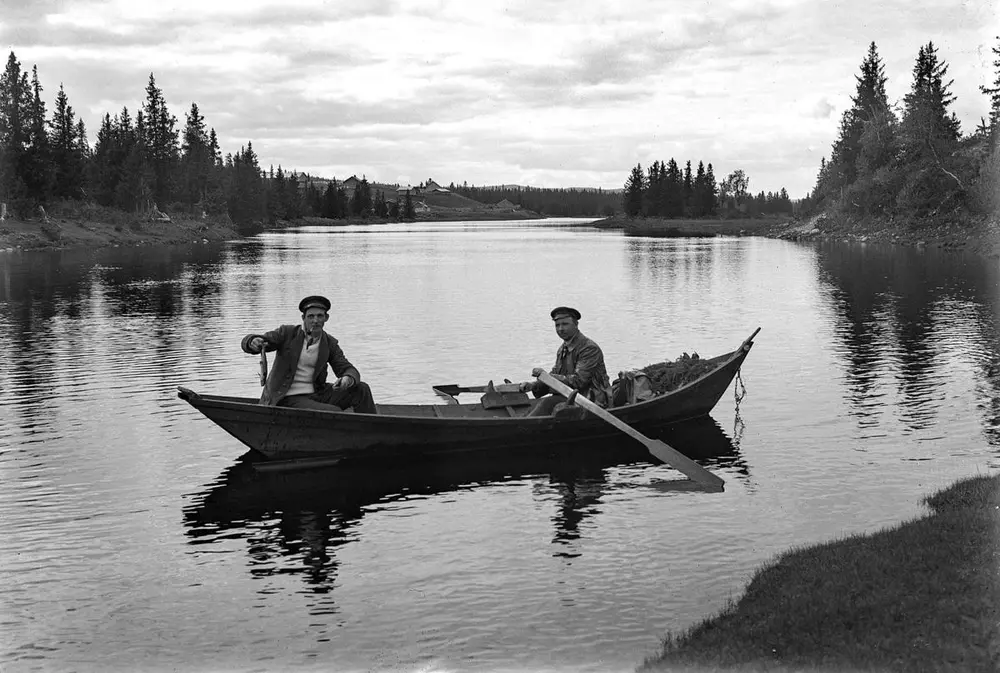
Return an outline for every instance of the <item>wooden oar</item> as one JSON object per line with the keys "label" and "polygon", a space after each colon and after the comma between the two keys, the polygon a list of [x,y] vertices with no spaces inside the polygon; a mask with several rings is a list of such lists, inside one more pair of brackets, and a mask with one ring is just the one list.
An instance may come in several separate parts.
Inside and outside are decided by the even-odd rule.
{"label": "wooden oar", "polygon": [[503,393],[506,392],[520,392],[520,384],[515,383],[505,384],[500,384],[494,385],[492,389],[487,385],[475,386],[460,386],[456,384],[442,384],[431,386],[435,393],[447,396],[452,396],[467,392],[483,392],[494,391]]}
{"label": "wooden oar", "polygon": [[549,372],[542,371],[538,378],[550,388],[566,397],[601,419],[643,444],[652,455],[681,472],[691,479],[700,483],[709,488],[719,491],[723,490],[724,480],[699,465],[662,441],[647,437],[595,403],[581,395],[564,383],[556,379]]}

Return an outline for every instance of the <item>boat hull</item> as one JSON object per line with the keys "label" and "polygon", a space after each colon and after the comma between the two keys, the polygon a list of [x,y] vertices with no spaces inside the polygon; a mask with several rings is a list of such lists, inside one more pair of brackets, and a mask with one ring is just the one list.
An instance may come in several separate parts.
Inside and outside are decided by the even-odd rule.
{"label": "boat hull", "polygon": [[[484,409],[482,404],[416,405],[379,405],[379,414],[375,415],[258,405],[257,399],[198,394],[182,388],[179,395],[213,422],[248,447],[273,460],[293,460],[313,458],[394,459],[503,450],[540,450],[557,445],[599,441],[603,438],[621,439],[618,429],[587,413],[527,418],[528,407]],[[738,350],[712,359],[717,367],[691,383],[653,399],[609,410],[616,416],[641,432],[649,433],[668,425],[708,414],[728,388],[753,344],[749,338]]]}

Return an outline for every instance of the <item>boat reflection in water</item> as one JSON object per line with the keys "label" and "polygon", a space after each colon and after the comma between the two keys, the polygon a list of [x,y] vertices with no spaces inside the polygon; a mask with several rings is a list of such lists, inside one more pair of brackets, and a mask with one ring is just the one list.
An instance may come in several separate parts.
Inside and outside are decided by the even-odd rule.
{"label": "boat reflection in water", "polygon": [[[354,529],[367,513],[379,510],[379,506],[406,499],[481,488],[505,482],[530,481],[534,494],[555,497],[558,504],[552,520],[555,556],[574,557],[582,521],[600,512],[601,500],[611,492],[630,489],[651,489],[661,493],[688,493],[711,498],[711,493],[688,479],[665,480],[655,476],[644,477],[644,466],[658,462],[639,444],[624,436],[620,441],[521,453],[504,457],[444,458],[422,463],[346,466],[290,471],[256,470],[252,451],[224,471],[206,490],[195,495],[183,514],[190,545],[210,545],[222,540],[246,538],[252,574],[297,573],[317,591],[330,590],[336,570],[335,548],[357,538]],[[748,478],[748,470],[735,444],[712,417],[704,417],[669,427],[653,435],[713,471],[724,473],[729,480]]]}

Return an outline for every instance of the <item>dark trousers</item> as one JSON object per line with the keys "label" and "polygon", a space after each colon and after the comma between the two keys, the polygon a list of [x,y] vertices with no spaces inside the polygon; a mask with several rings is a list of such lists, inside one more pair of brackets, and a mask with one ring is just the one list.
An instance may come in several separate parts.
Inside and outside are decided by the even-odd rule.
{"label": "dark trousers", "polygon": [[351,407],[357,413],[376,414],[377,411],[370,388],[366,382],[359,382],[350,388],[334,389],[332,385],[328,383],[322,390],[312,394],[294,395],[286,396],[279,402],[278,406],[313,409],[318,410],[330,410],[334,408],[341,410]]}
{"label": "dark trousers", "polygon": [[533,417],[554,415],[563,418],[582,418],[586,416],[586,410],[581,407],[575,405],[571,406],[567,405],[567,398],[557,393],[543,396],[527,415]]}

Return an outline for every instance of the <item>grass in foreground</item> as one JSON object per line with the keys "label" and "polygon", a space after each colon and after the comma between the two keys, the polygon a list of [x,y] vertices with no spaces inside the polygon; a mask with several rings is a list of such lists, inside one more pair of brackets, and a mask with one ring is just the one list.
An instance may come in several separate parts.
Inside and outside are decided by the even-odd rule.
{"label": "grass in foreground", "polygon": [[891,529],[785,553],[754,575],[742,600],[681,635],[667,634],[660,654],[647,660],[638,670],[847,671],[959,671],[971,673],[1000,671],[1000,477],[978,477],[964,480],[925,499],[932,514]]}

